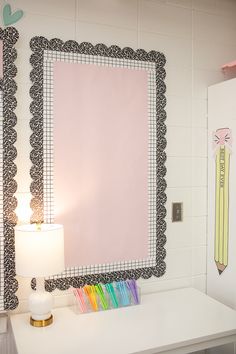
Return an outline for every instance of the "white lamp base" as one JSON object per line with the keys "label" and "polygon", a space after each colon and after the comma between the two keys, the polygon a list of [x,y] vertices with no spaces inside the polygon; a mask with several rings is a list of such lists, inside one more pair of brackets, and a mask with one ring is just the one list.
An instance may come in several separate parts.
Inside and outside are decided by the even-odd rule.
{"label": "white lamp base", "polygon": [[44,327],[50,325],[53,321],[53,317],[51,313],[51,309],[53,305],[53,299],[52,295],[48,292],[45,291],[44,286],[44,279],[42,278],[37,278],[37,283],[36,288],[37,290],[32,293],[29,297],[29,309],[31,313],[30,324],[36,327]]}

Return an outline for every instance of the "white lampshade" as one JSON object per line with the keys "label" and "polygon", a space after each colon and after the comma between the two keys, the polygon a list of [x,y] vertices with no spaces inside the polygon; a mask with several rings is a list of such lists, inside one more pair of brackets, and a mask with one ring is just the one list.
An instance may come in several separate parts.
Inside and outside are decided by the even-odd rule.
{"label": "white lampshade", "polygon": [[44,277],[61,273],[64,269],[64,233],[62,225],[54,224],[41,224],[39,229],[36,224],[28,224],[15,227],[15,243],[16,265],[16,274],[25,277]]}

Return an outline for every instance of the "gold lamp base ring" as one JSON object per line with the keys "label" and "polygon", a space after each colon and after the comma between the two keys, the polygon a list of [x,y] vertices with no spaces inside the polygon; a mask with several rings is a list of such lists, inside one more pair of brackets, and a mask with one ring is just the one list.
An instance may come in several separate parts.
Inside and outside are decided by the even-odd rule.
{"label": "gold lamp base ring", "polygon": [[52,324],[53,322],[53,315],[51,315],[48,319],[42,320],[36,320],[31,317],[30,318],[30,324],[35,327],[45,327]]}

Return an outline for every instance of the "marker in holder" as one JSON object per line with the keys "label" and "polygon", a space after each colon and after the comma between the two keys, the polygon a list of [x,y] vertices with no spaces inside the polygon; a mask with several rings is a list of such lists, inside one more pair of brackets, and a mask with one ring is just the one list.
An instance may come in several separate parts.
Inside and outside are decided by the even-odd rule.
{"label": "marker in holder", "polygon": [[78,313],[83,313],[94,312],[128,306],[140,304],[140,290],[137,286],[136,282],[133,278],[128,280],[115,282],[111,283],[103,284],[87,285],[82,288],[74,288],[73,291],[75,301],[76,311]]}

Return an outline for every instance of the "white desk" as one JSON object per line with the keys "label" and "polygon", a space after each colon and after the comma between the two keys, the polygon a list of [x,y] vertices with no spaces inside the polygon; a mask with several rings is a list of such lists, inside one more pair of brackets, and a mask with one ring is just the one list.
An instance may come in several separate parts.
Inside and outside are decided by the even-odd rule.
{"label": "white desk", "polygon": [[10,317],[17,348],[19,354],[129,354],[134,353],[151,354],[155,353],[176,354],[183,354],[232,342],[236,342],[236,312],[194,289],[188,288],[142,296],[142,305],[96,313],[77,315],[69,307],[54,309],[54,324],[45,328],[34,328],[29,325],[29,314],[14,315]]}

